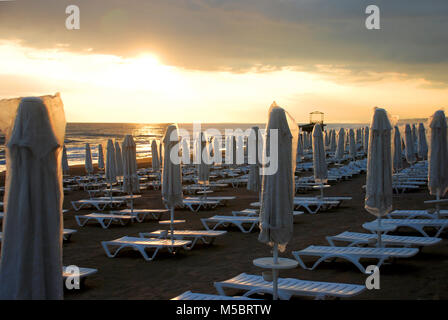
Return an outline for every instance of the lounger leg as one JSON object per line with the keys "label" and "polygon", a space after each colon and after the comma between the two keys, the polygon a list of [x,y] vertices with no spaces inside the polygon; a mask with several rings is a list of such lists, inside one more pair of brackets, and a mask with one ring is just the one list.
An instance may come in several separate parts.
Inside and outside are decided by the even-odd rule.
{"label": "lounger leg", "polygon": [[71,203],[75,211],[79,211],[81,209],[82,203],[79,207],[77,206],[75,201],[72,201]]}
{"label": "lounger leg", "polygon": [[137,250],[141,253],[143,257],[146,261],[150,261],[154,260],[154,259],[158,252],[160,248],[159,247],[155,248],[155,250],[152,256],[150,258],[147,254],[144,247],[138,246],[134,246],[133,248]]}
{"label": "lounger leg", "polygon": [[125,247],[125,245],[121,245],[112,253],[109,251],[108,242],[103,240],[102,245],[106,253],[106,255],[110,258],[114,258],[118,253],[121,249]]}
{"label": "lounger leg", "polygon": [[[82,227],[88,222],[88,219],[84,217],[75,216],[75,219],[78,225]],[[82,219],[84,221],[81,221],[81,217]]]}
{"label": "lounger leg", "polygon": [[206,220],[205,219],[201,219],[201,222],[206,230],[210,230],[210,228]]}

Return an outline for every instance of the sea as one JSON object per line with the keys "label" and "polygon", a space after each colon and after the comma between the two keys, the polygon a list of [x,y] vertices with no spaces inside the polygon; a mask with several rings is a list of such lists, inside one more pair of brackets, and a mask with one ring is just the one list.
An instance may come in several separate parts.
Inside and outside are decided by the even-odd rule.
{"label": "sea", "polygon": [[[98,145],[102,143],[104,152],[105,152],[108,138],[121,143],[126,135],[130,134],[133,136],[137,146],[137,158],[145,158],[151,156],[151,143],[154,139],[158,140],[162,138],[166,129],[169,124],[165,123],[157,124],[114,123],[67,123],[66,129],[65,144],[67,151],[69,165],[73,165],[84,164],[85,154],[85,144],[89,142],[91,149],[93,163],[97,162],[98,158]],[[226,129],[231,130],[240,129],[244,131],[254,126],[264,129],[266,125],[262,123],[200,123],[200,130],[217,129],[224,135]],[[325,130],[333,129],[337,130],[342,127],[347,129],[362,127],[368,125],[365,123],[332,123],[326,125]],[[5,171],[5,154],[4,137],[0,137],[0,171]],[[178,123],[178,127],[192,136],[193,130],[193,123]]]}

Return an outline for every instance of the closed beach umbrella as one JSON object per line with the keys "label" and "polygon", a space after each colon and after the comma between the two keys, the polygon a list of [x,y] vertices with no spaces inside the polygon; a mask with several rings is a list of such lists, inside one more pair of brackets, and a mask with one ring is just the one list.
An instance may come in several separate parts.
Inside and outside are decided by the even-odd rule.
{"label": "closed beach umbrella", "polygon": [[[62,232],[63,228],[62,209],[63,196],[62,179],[62,153],[65,130],[65,117],[62,102],[58,93],[54,96],[35,97],[19,99],[11,99],[0,101],[1,130],[5,137],[7,174],[5,187],[3,231],[0,264],[0,300],[46,299],[63,299],[62,254]],[[4,126],[5,121],[10,124]]]}
{"label": "closed beach umbrella", "polygon": [[[435,112],[429,121],[430,137],[428,167],[428,187],[431,195],[435,195],[439,199],[444,196],[448,189],[448,158],[447,135],[447,125],[444,111],[440,110]],[[437,214],[440,219],[438,204],[437,205]]]}
{"label": "closed beach umbrella", "polygon": [[336,140],[336,134],[334,128],[332,131],[331,129],[330,141],[330,145],[329,150],[330,148],[330,152],[334,153],[336,150],[336,145],[337,147]]}
{"label": "closed beach umbrella", "polygon": [[427,143],[425,127],[424,127],[423,123],[420,123],[418,129],[418,154],[421,159],[426,159],[428,155],[428,147]]}
{"label": "closed beach umbrella", "polygon": [[107,182],[112,184],[112,183],[116,182],[117,173],[116,172],[116,162],[115,149],[114,144],[111,139],[108,139],[106,151],[106,157],[105,174],[105,178]]}
{"label": "closed beach umbrella", "polygon": [[363,147],[364,151],[367,155],[368,151],[369,139],[369,127],[366,126],[364,129],[364,134]]}
{"label": "closed beach umbrella", "polygon": [[415,163],[416,159],[416,154],[414,148],[415,146],[413,138],[412,130],[409,124],[406,124],[405,131],[405,146],[406,146],[405,150],[405,154],[407,162],[411,165]]}
{"label": "closed beach umbrella", "polygon": [[180,159],[171,159],[172,150],[179,142],[178,130],[176,125],[169,125],[166,130],[163,140],[163,148],[164,152],[163,159],[164,161],[162,169],[162,176],[161,180],[162,186],[162,200],[166,207],[170,209],[170,213],[171,225],[170,223],[172,239],[174,239],[173,237],[174,207],[183,205],[182,180],[182,172],[180,163]]}
{"label": "closed beach umbrella", "polygon": [[[386,110],[376,107],[370,128],[369,147],[367,162],[366,192],[365,199],[365,209],[370,213],[378,217],[378,223],[381,224],[381,218],[389,213],[392,209],[392,198],[393,194],[392,185],[392,161],[391,138],[391,125]],[[381,246],[381,233],[378,231],[378,245]]]}
{"label": "closed beach umbrella", "polygon": [[418,149],[417,145],[418,139],[417,129],[415,124],[412,124],[411,130],[412,134],[412,138],[414,143],[414,151],[417,155],[417,147]]}
{"label": "closed beach umbrella", "polygon": [[226,163],[230,165],[232,167],[236,167],[236,160],[237,146],[236,139],[234,135],[230,136],[228,136],[226,140]]}
{"label": "closed beach umbrella", "polygon": [[118,142],[116,140],[115,142],[115,165],[116,175],[119,176],[123,176],[123,165],[122,154],[120,146]]}
{"label": "closed beach umbrella", "polygon": [[160,140],[159,143],[159,162],[163,167],[164,162],[163,161],[163,144]]}
{"label": "closed beach umbrella", "polygon": [[102,170],[104,169],[104,157],[102,144],[98,144],[98,168]]}
{"label": "closed beach umbrella", "polygon": [[355,133],[353,129],[350,129],[349,132],[349,154],[353,161],[354,160],[356,159],[356,148]]}
{"label": "closed beach umbrella", "polygon": [[302,134],[299,134],[298,138],[297,149],[297,162],[300,162],[302,159],[304,155],[303,138]]}
{"label": "closed beach umbrella", "polygon": [[213,149],[213,158],[215,163],[221,163],[222,161],[221,142],[221,137],[217,136],[215,136],[212,141],[214,142],[212,143]]}
{"label": "closed beach umbrella", "polygon": [[247,148],[248,150],[249,173],[248,178],[247,189],[254,192],[260,193],[261,189],[260,161],[259,160],[260,147],[259,134],[259,128],[254,126],[251,131],[248,140]]}
{"label": "closed beach umbrella", "polygon": [[64,145],[63,149],[62,162],[62,166],[63,174],[69,174],[69,168],[67,152],[65,145]]}
{"label": "closed beach umbrella", "polygon": [[344,128],[340,128],[338,135],[338,140],[337,147],[335,155],[335,159],[340,160],[341,160],[344,158],[345,148],[345,132]]}
{"label": "closed beach umbrella", "polygon": [[85,146],[85,168],[88,175],[92,174],[93,172],[93,167],[91,151],[89,143],[86,143]]}
{"label": "closed beach umbrella", "polygon": [[197,148],[199,164],[197,165],[198,175],[198,183],[203,184],[205,185],[209,183],[210,169],[210,165],[208,164],[210,161],[208,154],[208,143],[206,138],[203,132],[200,132],[198,139],[198,148]]}
{"label": "closed beach umbrella", "polygon": [[394,142],[393,163],[393,168],[395,172],[397,172],[402,169],[402,152],[401,139],[401,135],[398,126],[395,126],[394,131]]}
{"label": "closed beach umbrella", "polygon": [[[313,134],[312,132],[313,140],[313,160],[314,178],[315,182],[322,185],[326,183],[328,178],[328,173],[327,168],[326,157],[321,127],[319,124],[316,124],[313,129]],[[323,186],[320,191],[323,192]]]}
{"label": "closed beach umbrella", "polygon": [[137,174],[136,145],[132,135],[126,135],[122,145],[123,147],[122,153],[123,161],[123,191],[131,195],[140,191],[139,178]]}
{"label": "closed beach umbrella", "polygon": [[114,144],[111,139],[108,139],[106,151],[106,153],[105,176],[106,182],[109,183],[110,189],[110,196],[112,201],[112,184],[116,182],[116,176],[117,178],[116,169],[116,164],[115,149]]}
{"label": "closed beach umbrella", "polygon": [[160,170],[159,154],[158,149],[157,141],[156,140],[152,140],[151,146],[152,162],[152,168],[154,172],[156,172]]}
{"label": "closed beach umbrella", "polygon": [[189,138],[185,137],[181,139],[181,144],[182,162],[184,164],[189,164],[190,162],[190,147]]}
{"label": "closed beach umbrella", "polygon": [[[296,163],[296,152],[298,132],[298,128],[296,122],[284,109],[279,107],[274,103],[270,109],[266,130],[266,138],[265,149],[270,148],[271,130],[277,130],[278,134],[278,147],[277,168],[276,172],[272,174],[268,174],[267,168],[263,166],[262,194],[260,212],[260,232],[258,240],[263,243],[273,246],[273,263],[278,264],[278,250],[284,251],[293,234],[293,200],[295,192],[295,185],[294,178]],[[274,299],[277,299],[277,270],[273,270],[273,285]],[[264,154],[268,154],[275,157],[268,149]]]}

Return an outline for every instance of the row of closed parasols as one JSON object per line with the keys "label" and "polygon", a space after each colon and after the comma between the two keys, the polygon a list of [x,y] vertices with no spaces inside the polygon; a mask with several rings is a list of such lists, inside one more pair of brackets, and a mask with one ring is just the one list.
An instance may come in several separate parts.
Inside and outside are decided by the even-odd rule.
{"label": "row of closed parasols", "polygon": [[[0,264],[0,299],[63,299],[62,266],[62,149],[65,131],[65,118],[61,97],[57,95],[37,98],[11,99],[0,101],[0,129],[6,136],[7,162],[7,175],[5,193],[5,219],[3,225],[3,241]],[[269,110],[264,147],[269,149],[272,129],[276,130],[278,155],[276,172],[262,176],[259,240],[273,247],[273,262],[276,263],[278,250],[283,251],[293,235],[293,214],[294,180],[298,131],[297,122],[282,108],[273,103]],[[367,211],[379,217],[386,215],[392,208],[392,153],[391,138],[392,126],[385,110],[376,108],[370,125],[365,206]],[[431,118],[430,126],[429,175],[429,187],[431,194],[442,197],[448,189],[448,154],[446,120],[443,111],[437,111]],[[162,177],[162,198],[167,207],[173,208],[182,202],[181,165],[172,162],[169,156],[171,148],[176,144],[177,126],[170,125],[163,139],[164,151]],[[124,162],[129,161],[129,171],[122,174],[132,176],[136,170],[135,145],[130,135],[123,143],[123,153],[127,154],[126,147],[131,151],[129,160],[124,156]],[[324,147],[323,137],[320,126],[315,126],[315,137],[323,140],[318,142]],[[114,172],[107,173],[108,161],[113,161],[112,156],[106,160],[106,175],[111,182],[114,178]],[[325,172],[316,178],[325,179]]]}

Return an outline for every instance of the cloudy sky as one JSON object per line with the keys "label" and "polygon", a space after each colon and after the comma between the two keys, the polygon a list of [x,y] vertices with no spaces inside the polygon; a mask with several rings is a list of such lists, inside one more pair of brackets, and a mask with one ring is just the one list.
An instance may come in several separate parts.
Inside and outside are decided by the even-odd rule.
{"label": "cloudy sky", "polygon": [[[325,112],[327,122],[368,122],[374,106],[381,106],[400,118],[426,117],[448,102],[448,0],[438,0],[205,0],[16,0],[0,2],[0,98],[61,92],[68,121],[114,122],[264,122],[270,104],[274,100],[289,111],[299,123],[308,121],[308,113],[317,110]],[[376,4],[381,9],[381,30],[365,29],[366,6]],[[79,6],[81,14],[81,30],[66,30],[66,7],[72,4]]]}

